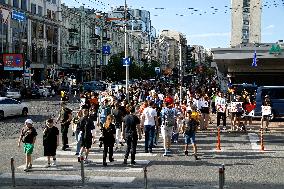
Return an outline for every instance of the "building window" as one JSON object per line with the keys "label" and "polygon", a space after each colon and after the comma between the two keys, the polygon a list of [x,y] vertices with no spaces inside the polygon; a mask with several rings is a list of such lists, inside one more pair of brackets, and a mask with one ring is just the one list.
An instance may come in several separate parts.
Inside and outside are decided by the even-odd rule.
{"label": "building window", "polygon": [[6,1],[4,0],[0,0],[0,4],[6,4]]}
{"label": "building window", "polygon": [[23,10],[27,10],[27,0],[21,0],[21,9]]}
{"label": "building window", "polygon": [[43,8],[40,6],[38,6],[38,14],[39,16],[43,16]]}
{"label": "building window", "polygon": [[54,4],[58,4],[56,2],[56,0],[52,0],[53,5]]}
{"label": "building window", "polygon": [[19,8],[19,0],[13,0],[13,7]]}
{"label": "building window", "polygon": [[36,14],[36,4],[33,4],[32,2],[31,7],[31,12],[32,14]]}
{"label": "building window", "polygon": [[47,17],[51,19],[52,17],[52,15],[51,10],[47,9]]}
{"label": "building window", "polygon": [[54,11],[52,11],[52,19],[55,20],[56,20],[56,12]]}

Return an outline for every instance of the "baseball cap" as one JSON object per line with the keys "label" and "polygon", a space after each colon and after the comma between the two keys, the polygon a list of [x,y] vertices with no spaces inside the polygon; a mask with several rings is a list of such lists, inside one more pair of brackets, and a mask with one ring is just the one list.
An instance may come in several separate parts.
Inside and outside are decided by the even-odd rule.
{"label": "baseball cap", "polygon": [[25,122],[25,124],[33,124],[33,121],[31,119],[27,119]]}

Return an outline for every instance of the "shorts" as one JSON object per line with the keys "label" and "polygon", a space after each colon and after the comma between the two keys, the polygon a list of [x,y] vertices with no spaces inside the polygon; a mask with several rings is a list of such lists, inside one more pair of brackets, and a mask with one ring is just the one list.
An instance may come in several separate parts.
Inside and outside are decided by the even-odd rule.
{"label": "shorts", "polygon": [[31,155],[33,153],[34,145],[35,144],[26,143],[25,142],[23,146],[24,150],[24,153],[28,155]]}
{"label": "shorts", "polygon": [[185,142],[185,144],[190,144],[188,143],[195,144],[196,143],[195,138],[195,132],[194,134],[188,135],[185,134],[184,136]]}
{"label": "shorts", "polygon": [[173,132],[173,128],[171,125],[170,127],[162,125],[161,129],[161,133],[163,138],[167,137],[171,137]]}

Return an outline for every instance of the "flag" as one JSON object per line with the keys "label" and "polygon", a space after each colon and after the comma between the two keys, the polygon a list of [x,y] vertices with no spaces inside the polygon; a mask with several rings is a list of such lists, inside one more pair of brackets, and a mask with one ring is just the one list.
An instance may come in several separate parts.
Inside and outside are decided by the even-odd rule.
{"label": "flag", "polygon": [[257,67],[257,57],[256,52],[255,50],[253,58],[252,67]]}
{"label": "flag", "polygon": [[6,9],[2,8],[1,7],[1,12],[4,24],[5,23],[7,23],[10,13],[10,11]]}

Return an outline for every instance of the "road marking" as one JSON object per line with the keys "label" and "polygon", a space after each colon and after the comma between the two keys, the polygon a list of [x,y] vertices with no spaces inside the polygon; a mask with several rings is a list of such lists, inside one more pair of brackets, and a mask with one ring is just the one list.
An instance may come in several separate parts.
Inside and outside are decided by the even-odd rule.
{"label": "road marking", "polygon": [[104,167],[92,167],[86,166],[85,169],[85,171],[90,171],[94,172],[92,171],[99,172],[106,172],[111,173],[109,172],[118,173],[139,173],[143,172],[143,168],[123,167],[110,167],[112,166]]}
{"label": "road marking", "polygon": [[258,146],[257,143],[259,140],[259,138],[257,134],[255,133],[248,133],[249,140],[251,144],[252,149],[255,150],[259,150],[260,148],[259,144]]}
{"label": "road marking", "polygon": [[[45,180],[64,181],[74,181],[78,182],[81,181],[81,176],[77,175],[69,175],[49,174],[31,174],[17,173],[16,176],[17,179],[39,180]],[[86,177],[86,182],[89,183],[130,183],[134,181],[136,177],[118,177],[98,176],[89,176],[91,177]],[[4,173],[0,175],[0,178],[5,178],[3,179],[11,178],[11,173]]]}
{"label": "road marking", "polygon": [[[60,150],[55,153],[58,155],[64,155],[62,156],[66,155],[65,156],[69,155],[67,156],[71,155],[75,157],[77,156],[73,155],[76,153],[73,151],[62,151]],[[137,154],[134,156],[138,157],[153,157],[157,156],[157,154],[151,153],[136,153]],[[103,152],[92,152],[92,150],[89,154],[89,158],[91,156],[102,156],[103,154]],[[114,153],[114,157],[123,157],[126,155],[123,153]]]}
{"label": "road marking", "polygon": [[[45,169],[45,164],[39,165],[37,165],[33,164],[33,166],[31,170],[34,171],[44,171],[48,170],[51,171],[49,170],[54,171],[60,171],[65,170],[67,171],[78,170],[74,168],[73,165],[65,165],[53,166],[46,168]],[[24,170],[26,166],[25,164],[23,165],[22,165],[16,168]]]}
{"label": "road marking", "polygon": [[[66,163],[74,163],[78,162],[78,161],[77,157],[71,158],[67,158],[57,157],[56,159],[57,163],[63,162]],[[135,160],[137,164],[142,165],[146,165],[150,163],[150,161],[148,160]],[[45,157],[41,157],[34,160],[34,161],[38,162],[42,162],[42,161],[46,162],[47,160],[47,158]],[[90,161],[94,163],[102,163],[102,159],[95,159],[89,158]],[[123,159],[114,159],[116,160],[112,163],[117,164],[115,163],[123,164],[121,163],[125,160]]]}

